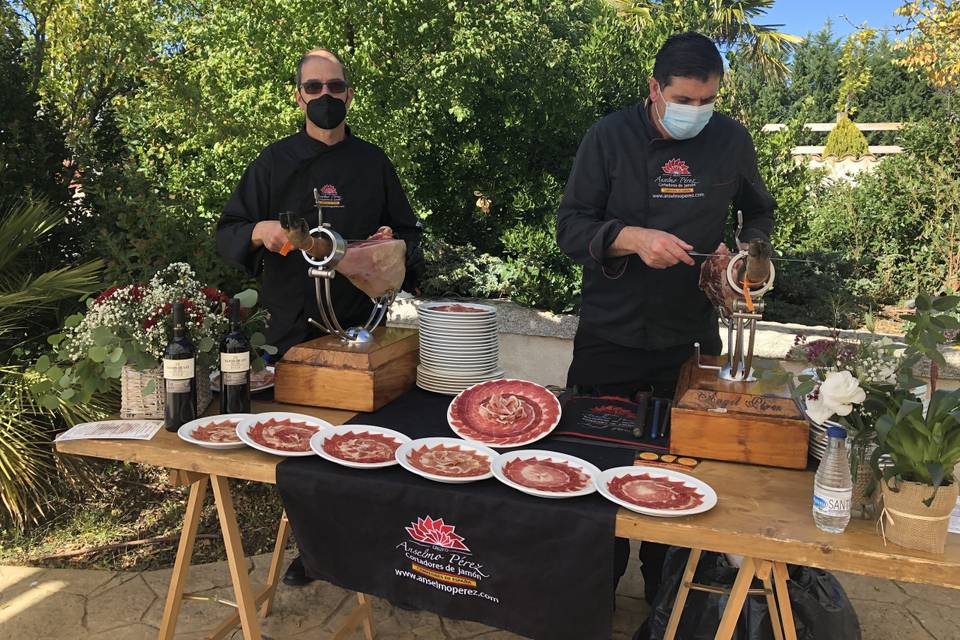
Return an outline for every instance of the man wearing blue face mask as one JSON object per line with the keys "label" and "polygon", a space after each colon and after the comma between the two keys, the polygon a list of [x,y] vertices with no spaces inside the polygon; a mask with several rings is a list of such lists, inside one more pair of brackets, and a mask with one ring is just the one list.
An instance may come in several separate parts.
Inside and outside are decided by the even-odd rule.
{"label": "man wearing blue face mask", "polygon": [[[716,314],[698,285],[699,265],[687,252],[709,253],[718,249],[733,211],[743,211],[742,242],[771,236],[775,204],[758,173],[753,142],[741,123],[713,111],[724,69],[722,59],[713,42],[699,33],[684,33],[671,36],[657,53],[647,101],[604,117],[589,130],[581,142],[557,215],[557,240],[561,250],[584,267],[580,318],[567,385],[587,394],[634,397],[641,392],[672,399],[681,365],[693,354],[693,342],[699,342],[706,354],[719,354],[721,347]],[[662,546],[644,544],[641,550],[648,601],[655,595],[662,563]],[[619,574],[626,568],[625,540],[618,552]]]}

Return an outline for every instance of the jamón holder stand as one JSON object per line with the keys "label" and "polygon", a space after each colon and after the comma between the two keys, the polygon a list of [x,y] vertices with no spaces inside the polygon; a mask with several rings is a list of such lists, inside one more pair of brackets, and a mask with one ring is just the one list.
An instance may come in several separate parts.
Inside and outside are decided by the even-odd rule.
{"label": "jam\u00f3n holder stand", "polygon": [[[720,379],[737,382],[752,382],[756,380],[753,374],[753,363],[757,323],[762,317],[764,305],[761,299],[763,295],[772,289],[775,279],[775,268],[772,262],[769,263],[769,272],[767,278],[761,283],[750,283],[748,292],[744,291],[745,284],[738,280],[738,274],[745,273],[749,251],[741,250],[729,260],[725,273],[726,282],[739,297],[733,302],[732,314],[723,306],[717,307],[721,322],[727,327],[727,360],[725,365],[706,365],[702,361],[699,342],[694,344],[697,367],[702,369],[716,370]],[[736,245],[741,246],[739,236],[742,226],[742,213],[738,212],[739,224],[735,237]]]}
{"label": "jam\u00f3n holder stand", "polygon": [[395,291],[371,299],[374,305],[369,317],[363,325],[344,329],[337,317],[332,298],[331,284],[336,275],[335,268],[346,252],[346,241],[338,232],[334,231],[329,223],[324,222],[323,212],[319,192],[314,188],[314,196],[318,212],[318,227],[310,230],[310,234],[315,237],[325,236],[330,242],[331,247],[327,255],[319,259],[312,256],[306,251],[301,250],[304,259],[311,265],[308,269],[308,275],[314,279],[316,300],[320,315],[320,322],[308,317],[308,322],[345,343],[368,343],[373,341],[373,331],[383,320],[396,295]]}

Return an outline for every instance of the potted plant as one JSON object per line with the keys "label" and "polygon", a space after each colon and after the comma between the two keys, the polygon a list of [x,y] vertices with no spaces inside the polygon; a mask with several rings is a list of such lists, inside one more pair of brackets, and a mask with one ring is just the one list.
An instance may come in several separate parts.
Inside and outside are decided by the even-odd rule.
{"label": "potted plant", "polygon": [[[799,335],[785,360],[801,363],[806,368],[798,377],[787,372],[777,363],[759,365],[758,377],[762,385],[789,386],[814,425],[838,422],[847,429],[851,439],[851,472],[854,482],[854,505],[860,502],[862,515],[868,515],[875,491],[877,465],[871,469],[870,461],[887,452],[879,436],[878,423],[881,417],[890,413],[891,402],[906,398],[923,408],[915,393],[920,389],[936,391],[936,368],[946,362],[938,347],[948,341],[948,335],[960,326],[956,316],[960,296],[933,297],[921,293],[916,299],[914,312],[903,317],[910,325],[902,342],[875,335],[870,317],[866,323],[871,335],[846,340],[836,332],[831,338],[809,342]],[[927,384],[916,375],[926,373],[931,381]]]}
{"label": "potted plant", "polygon": [[[89,401],[93,395],[108,391],[119,379],[122,393],[121,416],[125,418],[162,418],[164,398],[160,360],[172,328],[172,302],[182,301],[187,311],[187,331],[197,353],[198,407],[202,411],[211,400],[209,373],[218,363],[220,338],[229,325],[225,307],[230,297],[215,288],[202,286],[187,263],[173,263],[158,272],[149,282],[111,287],[87,301],[87,313],[69,316],[61,333],[50,336],[51,352],[40,357],[34,366],[37,381],[30,387],[43,406],[50,408]],[[251,289],[237,294],[245,313],[244,325],[256,354],[251,365],[256,369],[264,368],[261,352],[276,353],[276,349],[266,344],[261,331],[269,317],[265,310],[256,310],[257,294]]]}
{"label": "potted plant", "polygon": [[926,411],[920,402],[899,390],[887,399],[886,412],[877,419],[876,427],[880,448],[874,455],[873,465],[882,476],[881,485],[884,507],[881,517],[881,526],[885,539],[905,547],[937,553],[943,553],[951,513],[957,501],[958,489],[954,468],[960,461],[960,389],[951,391],[938,390],[933,393]]}

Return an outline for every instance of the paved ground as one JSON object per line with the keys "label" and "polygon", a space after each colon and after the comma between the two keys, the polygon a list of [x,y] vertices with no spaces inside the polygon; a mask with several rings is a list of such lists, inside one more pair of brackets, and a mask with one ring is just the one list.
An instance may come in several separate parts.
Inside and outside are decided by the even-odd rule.
{"label": "paved ground", "polygon": [[[50,570],[21,567],[0,567],[0,640],[148,640],[156,637],[170,570],[130,573],[84,570]],[[865,640],[960,640],[960,595],[956,591],[839,574],[858,612]],[[263,623],[264,637],[274,639],[328,639],[340,620],[348,614],[354,595],[321,581],[297,590],[280,585],[273,614]],[[476,623],[444,619],[430,613],[399,610],[383,600],[373,598],[377,639],[384,640],[506,640],[520,637]],[[642,599],[642,583],[637,562],[633,559],[618,592],[613,640],[628,640],[645,617],[648,609]],[[186,602],[180,616],[177,639],[197,640],[221,618],[227,608],[208,602]],[[230,599],[229,576],[225,562],[193,567],[187,590]],[[269,563],[268,554],[250,559],[253,581],[263,583]],[[241,639],[239,631],[232,638]]]}

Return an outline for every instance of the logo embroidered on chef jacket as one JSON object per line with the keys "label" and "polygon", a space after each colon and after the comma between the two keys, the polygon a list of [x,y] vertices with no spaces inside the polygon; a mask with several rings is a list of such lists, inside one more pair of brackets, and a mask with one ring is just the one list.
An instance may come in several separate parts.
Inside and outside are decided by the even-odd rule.
{"label": "logo embroidered on chef jacket", "polygon": [[687,163],[680,158],[674,158],[667,161],[661,168],[662,174],[655,179],[659,192],[654,191],[652,198],[677,199],[704,197],[704,192],[696,190],[700,181],[694,178]]}
{"label": "logo embroidered on chef jacket", "polygon": [[331,184],[325,184],[319,190],[319,198],[317,202],[318,205],[325,208],[341,208],[344,206],[343,202],[343,197],[339,195],[335,186]]}

